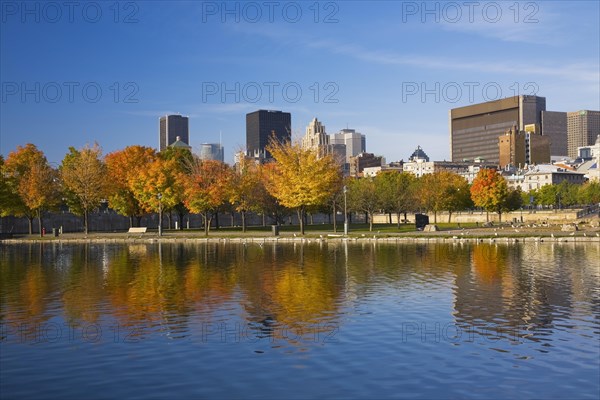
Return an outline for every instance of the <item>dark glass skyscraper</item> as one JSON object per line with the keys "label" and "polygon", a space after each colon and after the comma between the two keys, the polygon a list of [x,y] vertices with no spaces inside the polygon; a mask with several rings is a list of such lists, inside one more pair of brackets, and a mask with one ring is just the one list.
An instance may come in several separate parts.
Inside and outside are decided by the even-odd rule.
{"label": "dark glass skyscraper", "polygon": [[269,158],[271,155],[266,152],[265,148],[268,144],[272,134],[280,141],[291,141],[291,114],[286,112],[267,110],[259,110],[246,115],[246,150],[248,156],[258,158]]}
{"label": "dark glass skyscraper", "polygon": [[188,145],[189,145],[189,118],[179,115],[168,115],[166,116],[160,117],[159,126],[159,151],[163,150],[176,141],[177,137],[179,137],[181,141]]}

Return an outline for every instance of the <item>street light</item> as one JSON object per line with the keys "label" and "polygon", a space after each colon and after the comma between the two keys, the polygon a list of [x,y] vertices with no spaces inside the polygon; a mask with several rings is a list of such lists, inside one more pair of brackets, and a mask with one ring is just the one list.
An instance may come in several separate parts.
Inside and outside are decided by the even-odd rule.
{"label": "street light", "polygon": [[162,236],[162,194],[158,192],[157,196],[159,203],[159,213],[158,232],[158,236]]}
{"label": "street light", "polygon": [[348,235],[348,226],[347,207],[347,186],[344,186],[343,188],[344,200],[344,235]]}

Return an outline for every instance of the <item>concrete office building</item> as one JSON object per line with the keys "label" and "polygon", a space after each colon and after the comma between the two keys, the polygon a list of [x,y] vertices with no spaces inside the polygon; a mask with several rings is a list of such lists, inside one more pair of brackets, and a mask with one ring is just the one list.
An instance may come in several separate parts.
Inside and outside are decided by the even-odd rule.
{"label": "concrete office building", "polygon": [[576,158],[578,154],[577,148],[579,147],[590,146],[594,144],[598,134],[600,134],[600,111],[580,110],[582,111],[570,112],[567,113],[567,130],[568,152],[568,157],[572,158]]}
{"label": "concrete office building", "polygon": [[189,145],[189,118],[179,115],[167,115],[159,118],[159,151],[162,151],[175,142],[178,139],[187,145]]}
{"label": "concrete office building", "polygon": [[365,135],[355,131],[354,129],[342,129],[340,132],[330,135],[329,140],[330,145],[345,145],[346,149],[346,163],[350,163],[350,158],[366,152],[366,139]]}
{"label": "concrete office building", "polygon": [[217,143],[203,143],[200,147],[199,158],[203,160],[215,160],[219,161],[224,162],[224,150],[223,146]]}
{"label": "concrete office building", "polygon": [[541,134],[549,138],[550,144],[550,153],[552,157],[567,157],[568,153],[567,138],[567,112],[543,111],[541,113]]}
{"label": "concrete office building", "polygon": [[498,137],[515,126],[520,130],[524,130],[524,125],[535,124],[541,125],[541,112],[545,110],[547,100],[543,97],[522,95],[453,109],[449,111],[449,120],[451,159],[456,162],[467,160],[483,159],[488,162],[499,163]]}
{"label": "concrete office building", "polygon": [[261,160],[270,158],[270,154],[265,149],[272,137],[281,142],[287,142],[291,141],[291,114],[286,112],[273,110],[259,110],[246,114],[246,151],[248,156]]}

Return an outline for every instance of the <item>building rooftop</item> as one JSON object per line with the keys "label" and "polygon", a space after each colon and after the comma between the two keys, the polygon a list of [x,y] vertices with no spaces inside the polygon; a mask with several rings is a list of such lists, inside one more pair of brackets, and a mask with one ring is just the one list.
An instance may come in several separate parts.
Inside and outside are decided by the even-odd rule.
{"label": "building rooftop", "polygon": [[409,161],[415,161],[419,159],[429,161],[429,157],[427,155],[420,146],[417,146],[417,147],[410,157],[409,156]]}

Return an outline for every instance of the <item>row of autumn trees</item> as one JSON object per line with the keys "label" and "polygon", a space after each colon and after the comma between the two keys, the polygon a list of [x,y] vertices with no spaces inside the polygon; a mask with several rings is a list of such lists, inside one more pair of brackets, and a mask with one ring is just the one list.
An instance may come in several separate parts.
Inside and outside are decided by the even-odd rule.
{"label": "row of autumn trees", "polygon": [[[31,234],[33,219],[37,217],[41,233],[43,212],[66,204],[73,213],[83,216],[84,230],[88,232],[88,215],[106,199],[110,208],[129,218],[131,226],[139,225],[142,216],[149,213],[159,213],[159,222],[164,211],[177,213],[181,222],[187,212],[202,215],[206,235],[210,229],[212,217],[219,212],[237,212],[241,215],[242,229],[246,231],[246,215],[250,212],[270,217],[278,222],[291,211],[297,212],[302,234],[307,213],[336,213],[344,209],[344,187],[346,192],[348,210],[366,214],[372,230],[374,212],[383,212],[396,215],[398,224],[408,212],[425,211],[432,213],[437,223],[437,212],[448,211],[450,219],[453,212],[476,207],[499,214],[519,208],[530,196],[508,188],[505,179],[494,170],[482,169],[471,186],[462,176],[446,171],[441,171],[418,178],[410,174],[396,171],[385,171],[372,178],[343,178],[339,164],[329,155],[321,157],[315,151],[304,149],[298,144],[272,142],[268,149],[275,161],[262,165],[244,159],[234,168],[218,161],[197,159],[188,149],[170,148],[158,153],[154,149],[135,145],[103,156],[99,145],[87,146],[79,150],[71,147],[58,167],[54,169],[36,145],[28,144],[10,153],[5,161],[0,157],[1,178],[0,185],[0,215],[26,216]],[[580,186],[551,187],[570,193],[576,191],[581,203],[597,203],[600,192],[597,182]],[[548,197],[544,186],[535,196]]]}
{"label": "row of autumn trees", "polygon": [[159,213],[159,219],[165,211],[178,213],[181,221],[187,212],[201,215],[207,235],[213,216],[220,211],[235,211],[241,215],[243,231],[246,231],[246,214],[251,212],[270,216],[279,221],[286,210],[297,210],[302,232],[305,213],[325,205],[342,183],[339,165],[330,157],[319,158],[313,151],[302,150],[299,146],[274,142],[268,149],[278,162],[258,166],[250,160],[243,160],[235,169],[219,161],[199,159],[186,149],[170,148],[158,153],[152,148],[136,145],[104,155],[98,145],[76,149],[71,147],[57,169],[52,167],[41,150],[30,143],[10,153],[6,160],[0,157],[0,216],[11,215],[28,218],[30,234],[33,221],[37,217],[41,233],[43,212],[66,204],[72,212],[83,217],[84,230],[87,235],[89,224],[88,215],[106,199],[110,208],[122,215],[129,217],[131,226],[139,225],[142,216],[149,213]]}

